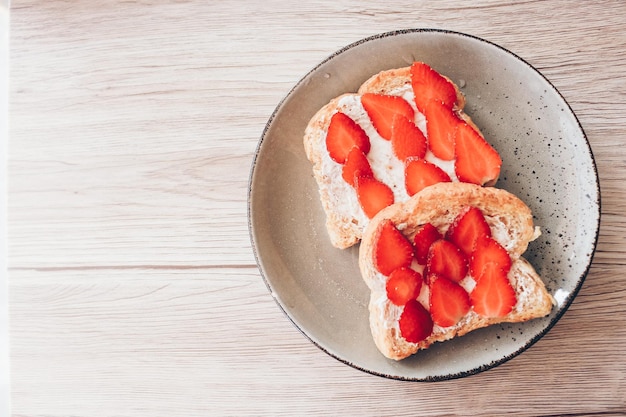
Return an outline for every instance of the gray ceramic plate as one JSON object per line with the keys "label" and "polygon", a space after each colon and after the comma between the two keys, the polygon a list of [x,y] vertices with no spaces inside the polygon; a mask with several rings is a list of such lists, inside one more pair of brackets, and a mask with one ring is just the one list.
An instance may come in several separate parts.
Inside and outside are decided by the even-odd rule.
{"label": "gray ceramic plate", "polygon": [[[248,209],[251,240],[260,271],[272,295],[291,321],[318,347],[338,360],[369,373],[399,379],[427,381],[455,378],[476,373],[500,364],[522,352],[544,335],[558,320],[573,300],[591,264],[599,230],[600,196],[597,174],[591,150],[578,120],[559,92],[534,68],[512,53],[492,43],[465,34],[438,30],[405,30],[374,36],[345,47],[318,65],[295,86],[278,106],[268,122],[258,147],[250,177]],[[466,110],[503,158],[503,168],[497,186],[516,194],[530,206],[544,235],[530,244],[526,256],[543,278],[549,291],[558,301],[558,305],[548,317],[522,324],[503,324],[476,331],[458,339],[439,344],[399,362],[386,359],[375,347],[369,330],[367,305],[369,292],[360,276],[357,262],[358,246],[340,251],[331,246],[324,227],[325,218],[310,164],[306,158],[302,142],[305,126],[316,111],[334,97],[346,92],[354,92],[364,80],[382,70],[406,66],[415,60],[426,62],[461,86],[467,100]]]}

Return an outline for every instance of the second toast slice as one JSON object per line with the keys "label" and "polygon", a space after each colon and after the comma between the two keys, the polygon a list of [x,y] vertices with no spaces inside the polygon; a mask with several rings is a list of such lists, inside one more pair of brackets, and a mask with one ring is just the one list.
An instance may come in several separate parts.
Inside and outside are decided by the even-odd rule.
{"label": "second toast slice", "polygon": [[[433,343],[457,337],[479,328],[502,322],[519,322],[545,316],[551,311],[554,302],[536,271],[522,256],[530,242],[541,233],[533,224],[531,211],[521,200],[505,190],[460,183],[441,183],[426,188],[404,203],[395,204],[379,212],[371,221],[364,234],[359,253],[359,264],[362,276],[371,291],[369,307],[371,332],[378,349],[389,358],[399,360],[428,347]],[[474,249],[467,249],[464,258],[469,266],[458,277],[440,278],[449,271],[437,264],[432,243],[425,266],[415,260],[418,242],[416,236],[424,225],[430,224],[438,235],[433,241],[456,240],[451,238],[453,227],[458,227],[459,219],[470,208],[480,211],[488,227],[489,239],[483,238],[485,242],[502,250],[492,252],[498,255],[503,251],[509,262],[504,273],[504,291],[508,285],[513,297],[509,308],[494,314],[490,304],[502,302],[501,287],[484,288],[493,275],[498,275],[504,263],[497,259],[485,259],[477,250],[478,243],[474,243]],[[403,263],[405,268],[418,273],[420,289],[400,302],[390,300],[390,292],[398,293],[398,287],[388,288],[393,270]],[[380,258],[381,236],[387,228],[400,242],[399,247],[392,241],[391,266],[383,268]],[[441,307],[439,299],[433,299],[435,283],[446,283],[446,287],[458,292],[461,302],[446,294],[452,305]],[[409,262],[398,261],[407,242],[410,247]],[[471,225],[461,240],[473,233]],[[407,293],[407,288],[400,286],[401,295]],[[409,310],[412,315],[410,324],[407,317]],[[456,322],[448,320],[455,315]],[[497,291],[493,296],[488,291]],[[459,311],[459,302],[464,309]]]}

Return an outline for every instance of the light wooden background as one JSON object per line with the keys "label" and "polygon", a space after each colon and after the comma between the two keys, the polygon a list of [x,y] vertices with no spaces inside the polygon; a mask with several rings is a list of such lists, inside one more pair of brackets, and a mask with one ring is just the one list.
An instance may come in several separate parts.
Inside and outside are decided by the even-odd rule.
{"label": "light wooden background", "polygon": [[[11,402],[14,417],[107,416],[293,415],[544,415],[626,415],[626,231],[624,215],[626,208],[626,1],[524,1],[310,1],[57,1],[15,0],[11,6],[10,130],[8,164],[8,215]],[[602,227],[594,263],[579,296],[559,323],[530,350],[499,367],[469,378],[437,383],[405,383],[368,375],[340,363],[315,347],[289,322],[272,299],[256,267],[248,235],[246,209],[248,177],[253,154],[267,119],[289,89],[320,61],[343,46],[377,33],[416,27],[449,29],[479,36],[509,49],[539,69],[562,93],[580,119],[597,160],[602,192]]]}

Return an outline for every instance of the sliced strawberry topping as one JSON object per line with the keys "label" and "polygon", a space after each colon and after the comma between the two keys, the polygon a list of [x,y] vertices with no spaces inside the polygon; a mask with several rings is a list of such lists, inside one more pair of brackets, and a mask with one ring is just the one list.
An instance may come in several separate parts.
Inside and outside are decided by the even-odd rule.
{"label": "sliced strawberry topping", "polygon": [[407,302],[401,315],[399,321],[400,334],[409,342],[413,343],[417,343],[427,338],[432,333],[433,327],[433,322],[429,313],[418,301],[413,299]]}
{"label": "sliced strawberry topping", "polygon": [[395,114],[400,114],[410,120],[414,120],[414,111],[410,104],[405,100],[402,97],[370,93],[366,93],[361,96],[361,101],[364,108],[368,114],[373,125],[377,131],[384,139],[391,140],[391,129],[393,118]]}
{"label": "sliced strawberry topping", "polygon": [[455,139],[455,150],[456,154],[455,167],[456,174],[460,181],[482,185],[493,185],[499,176],[502,161],[497,151],[472,127],[466,123],[462,123],[458,125]]}
{"label": "sliced strawberry topping", "polygon": [[441,276],[430,277],[430,293],[429,297],[430,309],[430,313],[434,323],[442,327],[448,327],[456,324],[461,318],[467,314],[471,307],[469,295],[459,284]]}
{"label": "sliced strawberry topping", "polygon": [[368,159],[361,149],[355,146],[348,154],[345,163],[342,167],[342,176],[345,181],[354,187],[357,176],[368,177],[373,177],[374,175]]}
{"label": "sliced strawberry topping", "polygon": [[453,160],[455,156],[455,136],[458,125],[462,122],[453,112],[450,108],[440,101],[434,100],[427,105],[424,113],[427,123],[428,146],[434,155],[443,160]]}
{"label": "sliced strawberry topping", "polygon": [[447,173],[437,166],[423,159],[416,159],[412,158],[407,161],[405,167],[405,187],[410,197],[428,186],[441,182],[450,182],[451,180]]}
{"label": "sliced strawberry topping", "polygon": [[386,286],[387,298],[393,303],[400,306],[405,305],[409,300],[417,298],[421,289],[423,280],[421,274],[412,269],[406,267],[402,267],[393,271],[389,276]]}
{"label": "sliced strawberry topping", "polygon": [[491,237],[491,230],[481,210],[475,207],[468,207],[457,216],[446,233],[446,238],[457,245],[467,256],[470,256],[474,250],[476,242],[480,237]]}
{"label": "sliced strawberry topping", "polygon": [[466,276],[468,271],[467,258],[457,246],[446,240],[442,239],[433,243],[429,250],[427,261],[427,268],[429,273],[441,275],[457,283]]}
{"label": "sliced strawberry topping", "polygon": [[419,228],[414,236],[413,243],[414,243],[415,257],[418,263],[425,266],[427,262],[428,253],[430,246],[436,241],[443,238],[437,229],[430,223],[426,223]]}
{"label": "sliced strawberry topping", "polygon": [[396,114],[393,118],[391,128],[391,139],[392,149],[397,158],[404,161],[410,157],[424,158],[427,148],[427,141],[421,130],[410,120],[400,114]]}
{"label": "sliced strawberry topping", "polygon": [[372,218],[382,209],[394,203],[394,195],[392,190],[387,185],[371,176],[357,176],[355,180],[355,186],[358,199],[361,207],[368,218]]}
{"label": "sliced strawberry topping", "polygon": [[456,101],[457,97],[456,90],[453,84],[426,64],[420,62],[416,62],[412,64],[410,71],[411,75],[411,81],[414,93],[416,106],[421,113],[425,113],[426,107],[430,101],[435,100],[444,103],[445,106],[452,108]]}
{"label": "sliced strawberry topping", "polygon": [[379,227],[373,249],[374,264],[379,272],[388,277],[396,269],[410,266],[413,258],[413,248],[410,242],[395,226],[390,220],[384,220]]}
{"label": "sliced strawberry topping", "polygon": [[483,317],[494,318],[500,318],[510,313],[517,302],[516,294],[504,270],[497,263],[489,262],[484,267],[482,271],[475,287],[470,294],[470,300],[475,312]]}
{"label": "sliced strawberry topping", "polygon": [[470,273],[475,279],[477,282],[480,278],[480,275],[487,263],[493,263],[498,265],[503,270],[505,274],[508,274],[512,264],[509,254],[497,241],[490,237],[486,237],[485,236],[477,239],[474,251],[471,256],[469,265]]}
{"label": "sliced strawberry topping", "polygon": [[370,142],[366,133],[357,123],[344,113],[338,112],[332,116],[327,132],[326,141],[326,146],[330,156],[337,163],[343,164],[348,154],[355,146],[359,148],[366,154],[370,151]]}

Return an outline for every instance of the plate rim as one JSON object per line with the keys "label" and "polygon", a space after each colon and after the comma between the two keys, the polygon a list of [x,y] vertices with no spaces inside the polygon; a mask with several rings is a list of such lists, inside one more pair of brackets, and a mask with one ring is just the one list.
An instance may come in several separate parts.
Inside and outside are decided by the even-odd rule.
{"label": "plate rim", "polygon": [[[331,357],[346,365],[365,373],[394,380],[414,382],[434,382],[457,379],[478,374],[503,364],[516,357],[531,347],[551,330],[567,311],[577,296],[584,283],[593,263],[598,244],[602,213],[601,189],[596,160],[588,138],[577,116],[563,95],[545,75],[527,61],[511,51],[493,42],[477,36],[458,31],[438,28],[409,28],[384,32],[368,36],[346,45],[326,57],[299,79],[280,100],[271,114],[265,125],[254,152],[248,178],[247,201],[247,217],[249,237],[257,268],[270,294],[279,308],[300,333],[304,335],[312,344]],[[597,197],[593,202],[597,208],[597,220],[594,225],[593,242],[588,262],[584,270],[577,279],[575,287],[568,295],[545,327],[531,338],[518,349],[509,354],[485,364],[465,371],[440,375],[421,377],[410,377],[380,372],[360,366],[353,362],[330,351],[315,340],[302,329],[291,316],[277,298],[262,265],[263,261],[260,256],[253,224],[253,185],[258,158],[269,130],[277,115],[283,107],[285,103],[310,75],[336,57],[360,45],[381,39],[402,35],[410,35],[419,33],[436,33],[461,37],[487,44],[511,56],[523,64],[530,70],[541,77],[559,97],[574,120],[584,140],[591,164]]]}

